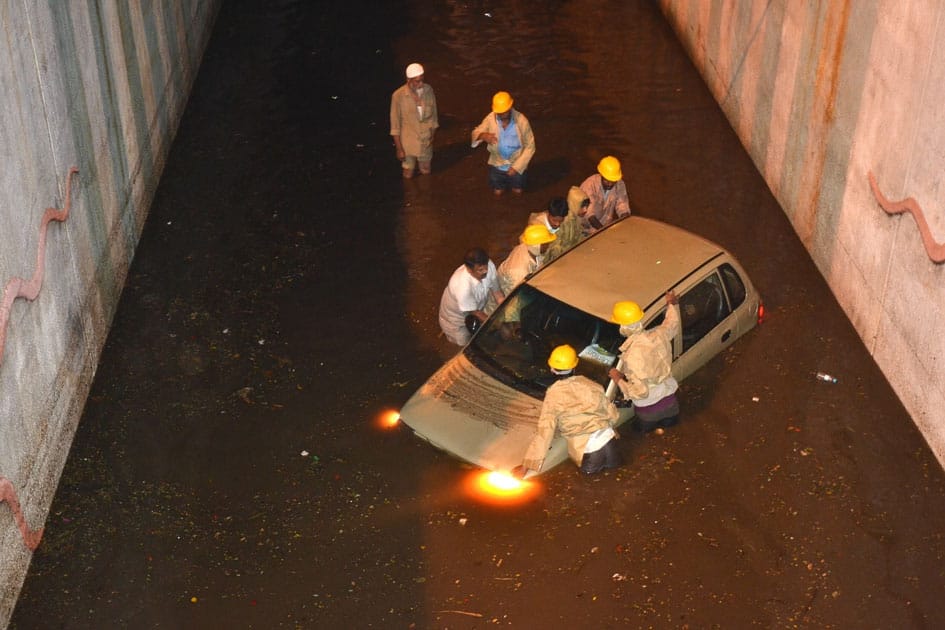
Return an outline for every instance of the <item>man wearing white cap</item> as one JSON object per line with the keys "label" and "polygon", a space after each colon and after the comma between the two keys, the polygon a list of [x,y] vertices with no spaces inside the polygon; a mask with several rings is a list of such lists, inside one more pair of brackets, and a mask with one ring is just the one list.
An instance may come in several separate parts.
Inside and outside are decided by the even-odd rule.
{"label": "man wearing white cap", "polygon": [[421,174],[431,173],[431,162],[433,154],[433,140],[435,131],[438,127],[438,116],[435,96],[432,87],[424,82],[424,68],[418,63],[412,63],[406,67],[406,83],[392,93],[390,113],[391,134],[396,150],[397,159],[402,162],[403,178],[412,178],[418,165]]}

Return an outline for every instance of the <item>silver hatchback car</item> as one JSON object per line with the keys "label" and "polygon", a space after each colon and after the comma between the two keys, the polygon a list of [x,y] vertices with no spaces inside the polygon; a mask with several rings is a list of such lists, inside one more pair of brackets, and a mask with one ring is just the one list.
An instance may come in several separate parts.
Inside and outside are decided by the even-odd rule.
{"label": "silver hatchback car", "polygon": [[[575,372],[602,384],[612,399],[619,391],[608,377],[608,369],[616,363],[623,338],[610,320],[614,302],[631,299],[642,306],[646,328],[658,325],[665,314],[664,294],[671,289],[677,294],[682,318],[681,331],[673,341],[673,375],[681,381],[756,325],[764,314],[761,299],[741,265],[722,247],[685,230],[655,220],[633,216],[616,222],[584,241],[519,285],[487,320],[465,348],[442,367],[401,407],[401,419],[421,438],[459,458],[490,470],[507,472],[522,463],[523,455],[535,434],[545,389],[554,380],[546,363],[552,348],[565,343],[579,350],[580,362]],[[565,440],[557,435],[545,460],[544,472],[568,458]],[[633,417],[632,407],[621,408],[621,423]]]}

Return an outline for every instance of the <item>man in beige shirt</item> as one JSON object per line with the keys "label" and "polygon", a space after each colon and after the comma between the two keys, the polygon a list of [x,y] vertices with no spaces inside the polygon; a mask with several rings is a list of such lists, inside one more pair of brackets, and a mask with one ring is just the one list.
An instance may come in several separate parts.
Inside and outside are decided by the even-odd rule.
{"label": "man in beige shirt", "polygon": [[543,256],[548,247],[556,238],[544,225],[527,225],[520,237],[520,244],[516,246],[499,266],[497,271],[500,290],[506,297],[529,275],[535,272],[543,263]]}
{"label": "man in beige shirt", "polygon": [[488,145],[489,184],[496,196],[501,196],[506,189],[510,189],[515,194],[521,194],[526,180],[526,170],[536,150],[534,136],[529,121],[526,116],[513,107],[513,100],[509,92],[499,91],[493,97],[491,111],[471,133],[471,145],[474,149],[484,142]]}
{"label": "man in beige shirt", "polygon": [[598,172],[590,176],[579,186],[587,195],[590,200],[590,205],[585,216],[592,230],[596,231],[620,218],[631,215],[626,184],[623,177],[620,161],[612,156],[606,156],[599,161]]}
{"label": "man in beige shirt", "polygon": [[620,389],[626,400],[632,401],[638,421],[638,429],[643,432],[674,425],[678,421],[680,410],[677,394],[679,386],[672,374],[673,351],[672,342],[680,330],[681,321],[677,297],[673,291],[668,291],[665,296],[667,307],[663,322],[650,330],[645,330],[642,324],[643,312],[636,302],[626,301],[615,303],[613,310],[613,321],[620,325],[619,333],[627,338],[620,347],[621,357],[617,368],[610,368],[609,375]]}
{"label": "man in beige shirt", "polygon": [[619,418],[618,410],[607,397],[602,386],[583,376],[572,374],[579,361],[575,350],[569,344],[555,347],[547,362],[557,380],[547,388],[538,423],[537,433],[527,449],[522,464],[511,471],[515,476],[523,477],[530,471],[540,471],[556,430],[566,440],[570,457],[584,474],[593,474],[621,465],[621,457],[615,441],[618,436],[614,428]]}
{"label": "man in beige shirt", "polygon": [[406,83],[396,90],[391,97],[390,119],[391,135],[395,146],[397,159],[401,161],[404,179],[412,178],[418,165],[421,174],[429,174],[431,170],[434,134],[438,126],[438,115],[435,96],[432,87],[424,82],[424,68],[418,63],[412,63],[406,67]]}

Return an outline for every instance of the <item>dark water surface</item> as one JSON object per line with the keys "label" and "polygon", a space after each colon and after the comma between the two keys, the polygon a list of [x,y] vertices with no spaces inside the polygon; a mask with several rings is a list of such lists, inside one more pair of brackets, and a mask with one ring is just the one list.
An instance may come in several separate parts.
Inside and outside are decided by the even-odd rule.
{"label": "dark water surface", "polygon": [[[414,628],[549,627],[945,627],[945,475],[872,361],[653,2],[327,2],[234,0],[224,5],[148,220],[79,430],[14,617],[14,628]],[[629,464],[618,472],[586,480],[568,463],[541,477],[542,491],[519,507],[489,507],[463,493],[471,470],[403,431],[381,431],[374,420],[384,409],[398,407],[442,362],[435,314],[442,288],[466,248],[479,243],[498,261],[510,250],[529,213],[584,179],[608,152],[621,157],[635,213],[676,223],[724,244],[741,260],[765,298],[770,319],[683,384],[684,422],[662,436],[626,434],[619,444]],[[486,184],[485,151],[469,149],[468,136],[498,89],[509,90],[535,129],[538,150],[523,197],[493,199]],[[388,134],[389,97],[413,59],[424,63],[442,113],[432,176],[402,183]],[[813,380],[818,369],[840,376],[837,386]]]}

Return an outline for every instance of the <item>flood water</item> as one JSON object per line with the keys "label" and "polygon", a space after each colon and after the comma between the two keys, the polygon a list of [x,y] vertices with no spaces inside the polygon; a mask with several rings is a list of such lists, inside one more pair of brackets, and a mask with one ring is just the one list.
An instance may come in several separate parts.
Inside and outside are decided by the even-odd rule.
{"label": "flood water", "polygon": [[[233,0],[221,12],[148,219],[73,447],[10,627],[128,628],[836,627],[945,627],[945,475],[855,333],[654,3],[573,1],[481,2]],[[584,479],[568,461],[541,478],[539,490],[517,505],[488,505],[466,492],[472,470],[401,429],[382,430],[377,416],[402,404],[441,363],[448,349],[435,322],[440,293],[467,248],[481,244],[498,263],[512,247],[529,214],[582,181],[606,153],[621,158],[634,213],[678,224],[724,245],[739,258],[765,299],[769,319],[682,384],[683,421],[662,436],[625,433],[619,445],[628,464],[616,472]],[[493,199],[486,181],[486,150],[469,148],[469,132],[485,115],[496,90],[509,90],[532,124],[538,146],[523,196]],[[441,110],[432,175],[403,182],[388,133],[389,100],[408,62],[422,61]],[[821,369],[841,378],[834,386],[812,378]]]}

